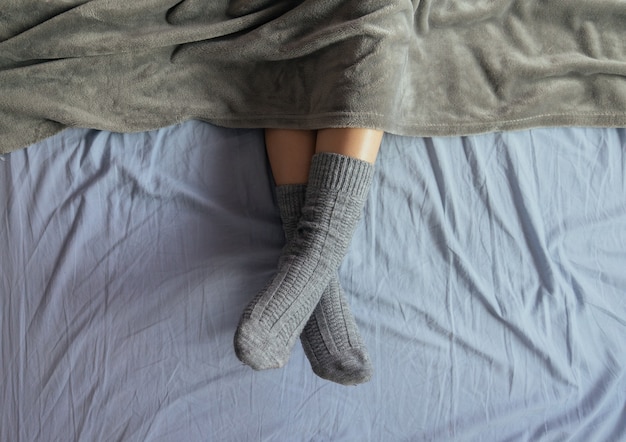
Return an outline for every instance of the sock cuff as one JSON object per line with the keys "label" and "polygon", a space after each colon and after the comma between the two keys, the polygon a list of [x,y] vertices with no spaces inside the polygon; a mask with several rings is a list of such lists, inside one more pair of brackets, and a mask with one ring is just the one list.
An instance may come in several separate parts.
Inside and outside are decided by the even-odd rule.
{"label": "sock cuff", "polygon": [[374,167],[372,163],[355,158],[334,153],[324,153],[315,154],[313,157],[309,177],[309,186],[319,188],[338,190],[349,193],[355,197],[360,198],[365,198],[369,191],[374,171]]}

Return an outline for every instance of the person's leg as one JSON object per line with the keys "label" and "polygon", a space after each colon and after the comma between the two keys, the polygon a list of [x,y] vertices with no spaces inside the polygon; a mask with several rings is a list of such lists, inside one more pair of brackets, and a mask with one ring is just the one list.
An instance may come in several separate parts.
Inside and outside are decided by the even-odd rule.
{"label": "person's leg", "polygon": [[373,164],[382,136],[380,132],[357,129],[334,129],[317,133],[316,152],[312,159],[304,206],[294,242],[286,248],[280,261],[278,273],[263,291],[257,295],[244,312],[235,335],[235,348],[238,358],[255,369],[278,368],[287,361],[293,345],[311,316],[323,293],[338,270],[360,216],[373,177]]}
{"label": "person's leg", "polygon": [[[320,377],[344,384],[356,384],[368,381],[372,374],[372,366],[366,349],[355,321],[343,294],[338,278],[333,278],[312,315],[308,321],[301,335],[303,347],[315,373]],[[383,134],[382,132],[366,129],[322,129],[317,133],[316,153],[339,154],[374,163],[378,152]],[[330,292],[335,296],[326,296]]]}
{"label": "person's leg", "polygon": [[[370,360],[354,319],[347,303],[337,275],[330,281],[313,313],[300,336],[303,348],[314,372],[322,378],[343,384],[357,384],[367,381],[371,376],[372,369]],[[288,242],[295,238],[304,203],[311,160],[316,148],[316,131],[269,129],[265,131],[266,148],[276,187],[277,202],[286,238]]]}
{"label": "person's leg", "polygon": [[[300,336],[303,348],[314,372],[322,378],[346,385],[353,385],[365,382],[371,377],[372,368],[367,351],[347,302],[339,281],[339,277],[336,273],[331,279],[313,313],[307,322]],[[306,194],[307,185],[283,185],[276,188],[277,200],[286,237],[288,242],[294,241],[297,234],[297,226],[300,220]]]}
{"label": "person's leg", "polygon": [[312,158],[316,149],[316,131],[277,129],[265,129],[265,136],[266,150],[276,186],[296,184],[306,184],[308,181],[308,176]]}
{"label": "person's leg", "polygon": [[330,128],[328,129],[322,129],[317,132],[316,143],[316,153],[335,153],[366,161],[373,164],[376,160],[384,132],[378,130],[357,128]]}

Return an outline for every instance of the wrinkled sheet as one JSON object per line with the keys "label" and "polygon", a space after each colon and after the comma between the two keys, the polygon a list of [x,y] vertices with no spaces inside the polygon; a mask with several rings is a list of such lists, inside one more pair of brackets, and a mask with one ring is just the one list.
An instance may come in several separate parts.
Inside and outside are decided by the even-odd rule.
{"label": "wrinkled sheet", "polygon": [[460,135],[543,126],[626,127],[626,3],[622,0],[583,1],[499,0],[152,0],[3,0],[0,24],[0,152],[21,148],[67,127],[83,127],[129,132],[159,128],[190,119],[205,120],[221,126],[248,128],[283,127],[299,128],[371,127],[406,136]]}
{"label": "wrinkled sheet", "polygon": [[528,441],[533,440],[616,441],[626,438],[626,146],[625,129],[544,129],[458,138],[414,138],[385,135],[371,195],[339,275],[376,369],[371,383],[346,388],[315,377],[299,344],[286,368],[255,373],[234,356],[232,341],[238,318],[248,301],[271,276],[284,241],[260,131],[225,129],[194,121],[150,132],[127,135],[72,128],[27,149],[0,157],[0,270],[0,441],[103,440],[182,441],[229,440],[387,440]]}

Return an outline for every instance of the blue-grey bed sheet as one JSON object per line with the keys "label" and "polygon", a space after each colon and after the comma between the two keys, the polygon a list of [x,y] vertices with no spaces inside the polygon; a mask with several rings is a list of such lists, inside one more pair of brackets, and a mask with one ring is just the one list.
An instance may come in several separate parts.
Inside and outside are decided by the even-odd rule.
{"label": "blue-grey bed sheet", "polygon": [[260,131],[227,129],[192,121],[151,132],[128,134],[72,129],[0,159],[0,271],[0,441],[418,441],[618,441],[626,439],[626,133],[624,129],[557,128],[453,138],[413,138],[385,135],[366,209],[339,274],[374,364],[375,372],[370,383],[355,387],[339,386],[314,376],[299,344],[286,368],[256,373],[236,360],[231,342],[241,310],[271,276],[284,241]]}

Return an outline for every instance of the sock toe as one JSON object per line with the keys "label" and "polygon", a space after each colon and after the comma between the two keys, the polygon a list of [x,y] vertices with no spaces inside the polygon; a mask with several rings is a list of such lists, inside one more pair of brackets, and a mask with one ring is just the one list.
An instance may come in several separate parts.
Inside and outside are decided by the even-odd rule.
{"label": "sock toe", "polygon": [[313,370],[319,377],[344,385],[355,385],[367,382],[371,379],[373,370],[367,352],[360,348],[348,348],[338,354],[332,354],[319,363],[311,366]]}
{"label": "sock toe", "polygon": [[276,344],[276,339],[265,332],[263,328],[259,326],[254,321],[250,320],[241,323],[237,329],[234,340],[235,352],[238,359],[256,370],[263,370],[283,367],[288,361],[290,354],[289,349]]}

